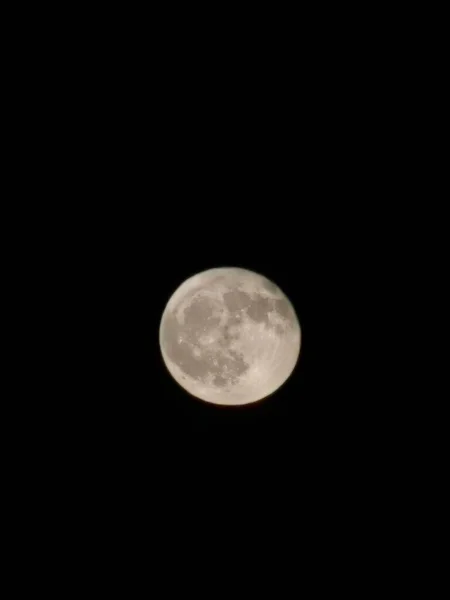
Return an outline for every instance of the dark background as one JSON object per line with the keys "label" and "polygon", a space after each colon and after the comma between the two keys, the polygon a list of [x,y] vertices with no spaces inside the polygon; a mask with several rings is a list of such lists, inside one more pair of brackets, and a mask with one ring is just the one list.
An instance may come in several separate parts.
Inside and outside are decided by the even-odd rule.
{"label": "dark background", "polygon": [[[357,540],[359,516],[376,529],[388,500],[375,482],[385,476],[391,417],[389,396],[377,383],[383,370],[383,341],[374,352],[369,341],[385,335],[379,309],[387,290],[378,284],[379,222],[390,212],[383,207],[398,191],[388,178],[397,165],[395,153],[403,111],[388,70],[380,71],[376,51],[359,52],[361,41],[348,42],[286,35],[276,54],[269,47],[230,56],[228,43],[214,55],[201,45],[187,54],[167,44],[147,47],[145,37],[127,36],[126,52],[119,42],[87,48],[83,37],[62,53],[59,44],[49,44],[48,56],[27,55],[27,92],[17,100],[24,103],[18,145],[32,165],[21,179],[41,200],[22,212],[20,227],[26,221],[37,243],[27,255],[30,272],[31,321],[41,329],[31,353],[40,359],[32,382],[38,399],[26,412],[37,451],[26,457],[39,476],[36,490],[55,489],[51,502],[56,513],[62,505],[70,513],[71,525],[104,541],[136,536],[139,548],[162,526],[169,532],[160,552],[174,553],[169,530],[187,542],[202,534],[202,549],[244,528],[254,542],[291,533],[294,544],[306,536],[312,557],[325,537],[338,553],[352,521]],[[174,382],[163,364],[158,342],[160,319],[169,297],[185,279],[205,269],[233,265],[262,273],[279,285],[294,304],[303,332],[299,363],[287,383],[269,398],[253,405],[235,408],[216,407],[193,398]],[[237,560],[241,537],[237,535],[232,557]],[[386,87],[375,84],[382,75]]]}

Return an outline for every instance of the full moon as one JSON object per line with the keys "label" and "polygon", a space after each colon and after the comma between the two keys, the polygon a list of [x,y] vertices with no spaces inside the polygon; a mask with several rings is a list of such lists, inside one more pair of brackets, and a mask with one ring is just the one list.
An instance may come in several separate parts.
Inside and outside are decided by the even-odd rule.
{"label": "full moon", "polygon": [[161,318],[159,340],[163,360],[168,370],[177,383],[192,395],[207,402],[223,405],[241,405],[256,402],[272,394],[288,379],[294,369],[300,353],[301,333],[299,322],[292,304],[278,286],[260,274],[240,268],[216,268],[199,273],[183,282],[169,300]]}

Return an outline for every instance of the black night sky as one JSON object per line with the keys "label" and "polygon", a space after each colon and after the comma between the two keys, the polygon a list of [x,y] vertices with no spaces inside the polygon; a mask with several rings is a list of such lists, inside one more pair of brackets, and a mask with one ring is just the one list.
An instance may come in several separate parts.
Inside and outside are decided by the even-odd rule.
{"label": "black night sky", "polygon": [[[36,169],[34,185],[59,199],[58,205],[35,207],[51,232],[39,242],[47,258],[37,263],[41,278],[33,293],[42,293],[57,330],[52,353],[40,375],[45,380],[32,414],[45,424],[38,432],[48,459],[42,461],[61,495],[66,493],[76,507],[74,522],[82,523],[83,509],[90,523],[100,519],[108,536],[115,534],[109,523],[128,519],[134,531],[145,531],[161,522],[172,529],[189,530],[188,540],[201,529],[208,537],[226,536],[227,523],[239,517],[261,537],[299,525],[309,531],[342,526],[344,511],[357,512],[358,499],[371,492],[369,475],[382,443],[376,433],[385,405],[376,392],[373,377],[366,377],[367,359],[362,341],[375,334],[376,326],[365,301],[378,293],[367,282],[372,266],[362,251],[370,232],[377,182],[363,140],[374,135],[376,120],[364,118],[364,103],[352,104],[352,96],[341,93],[351,85],[328,60],[329,77],[321,70],[304,67],[299,75],[272,64],[270,86],[265,67],[248,75],[193,73],[179,59],[174,70],[149,71],[147,80],[128,63],[122,74],[118,62],[110,75],[105,71],[58,105],[59,115],[44,168]],[[299,364],[283,387],[264,401],[241,407],[220,407],[200,401],[183,390],[167,372],[159,347],[159,323],[168,298],[185,279],[205,269],[232,265],[259,272],[275,282],[293,303],[303,332]]]}
{"label": "black night sky", "polygon": [[[414,503],[427,489],[416,476],[417,467],[429,469],[424,432],[407,422],[414,401],[419,415],[433,399],[429,392],[415,399],[403,387],[417,379],[410,362],[404,376],[399,367],[404,351],[399,322],[407,317],[409,330],[428,328],[428,314],[411,316],[410,297],[433,296],[418,276],[405,302],[394,291],[417,265],[432,270],[424,251],[426,230],[409,220],[411,211],[421,214],[432,196],[430,189],[414,199],[417,159],[432,146],[420,141],[419,117],[425,117],[424,131],[434,132],[433,111],[420,102],[421,93],[439,99],[425,33],[436,29],[407,21],[414,9],[403,10],[397,24],[389,11],[329,5],[282,7],[257,4],[244,19],[245,6],[207,5],[149,3],[141,7],[110,4],[86,7],[19,6],[17,20],[9,19],[5,41],[5,111],[4,194],[4,233],[4,270],[14,272],[15,281],[4,280],[4,294],[12,294],[19,313],[3,312],[6,325],[12,325],[16,344],[5,347],[19,373],[4,384],[4,415],[12,404],[14,418],[3,417],[5,466],[14,476],[2,486],[17,515],[5,508],[6,553],[14,583],[47,590],[58,587],[58,597],[68,597],[78,584],[85,591],[114,587],[122,575],[126,598],[169,596],[172,586],[182,585],[172,596],[183,599],[205,585],[208,599],[239,595],[241,589],[254,599],[258,582],[270,598],[284,598],[300,591],[313,599],[356,589],[358,576],[371,591],[398,571],[402,590],[421,554],[418,520],[430,512]],[[229,266],[258,272],[277,284],[294,305],[303,336],[297,367],[282,387],[265,400],[241,407],[215,406],[192,397],[173,380],[164,364],[159,345],[160,320],[169,298],[184,280],[204,270]],[[416,560],[401,571],[409,541]],[[410,471],[413,483],[402,497],[402,480]],[[249,590],[233,582],[243,574],[251,581]],[[415,346],[418,362],[430,349]],[[294,583],[286,592],[281,588],[290,575]],[[273,575],[275,592],[265,585]],[[406,230],[415,242],[402,241]],[[437,40],[430,50],[441,54]],[[164,6],[167,16],[153,14]],[[390,382],[397,370],[399,384]]]}

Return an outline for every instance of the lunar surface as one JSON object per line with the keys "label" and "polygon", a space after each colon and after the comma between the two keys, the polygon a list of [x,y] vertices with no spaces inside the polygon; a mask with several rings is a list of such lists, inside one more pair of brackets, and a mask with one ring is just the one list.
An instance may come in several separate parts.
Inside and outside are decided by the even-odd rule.
{"label": "lunar surface", "polygon": [[159,334],[160,347],[165,365],[172,376],[187,392],[204,401],[224,405],[240,405],[255,402],[268,396],[278,389],[290,376],[298,360],[301,340],[300,326],[292,304],[276,285],[261,275],[247,270],[236,268],[217,268],[200,273],[186,280],[172,295],[162,315]]}

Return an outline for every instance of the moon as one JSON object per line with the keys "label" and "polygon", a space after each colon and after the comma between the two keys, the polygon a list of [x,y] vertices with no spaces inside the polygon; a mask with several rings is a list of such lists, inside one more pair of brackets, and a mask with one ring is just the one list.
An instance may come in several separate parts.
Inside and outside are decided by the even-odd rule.
{"label": "moon", "polygon": [[296,313],[290,301],[277,285],[260,274],[241,268],[224,267],[207,270],[191,277],[182,283],[170,298],[162,315],[159,332],[159,343],[165,365],[176,382],[190,394],[206,402],[222,405],[242,405],[259,401],[275,392],[290,376],[299,358],[301,339],[301,329]]}

